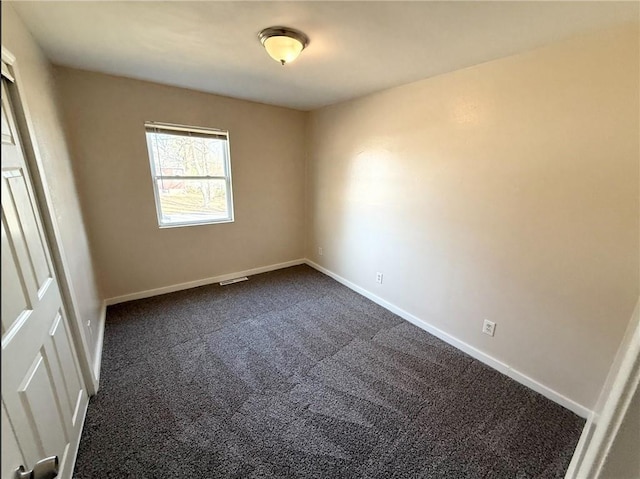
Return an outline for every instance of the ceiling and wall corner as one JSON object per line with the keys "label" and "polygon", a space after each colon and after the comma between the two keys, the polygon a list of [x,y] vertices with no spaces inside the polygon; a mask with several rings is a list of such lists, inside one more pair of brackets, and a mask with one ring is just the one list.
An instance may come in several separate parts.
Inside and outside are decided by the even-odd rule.
{"label": "ceiling and wall corner", "polygon": [[[489,1],[391,2],[249,2],[227,1],[201,2],[92,2],[29,1],[12,3],[53,64],[146,80],[297,109],[309,110],[529,50],[582,33],[638,20],[638,4],[634,2],[495,2]],[[272,25],[283,25],[301,30],[310,37],[310,44],[293,64],[282,67],[269,58],[256,36],[261,30]]]}

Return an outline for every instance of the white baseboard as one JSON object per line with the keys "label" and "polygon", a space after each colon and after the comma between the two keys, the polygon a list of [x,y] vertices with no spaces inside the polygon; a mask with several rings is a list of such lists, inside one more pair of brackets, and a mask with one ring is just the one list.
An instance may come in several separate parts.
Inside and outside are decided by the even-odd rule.
{"label": "white baseboard", "polygon": [[493,357],[441,330],[421,319],[342,277],[308,259],[306,264],[327,275],[360,294],[366,297],[379,305],[457,348],[496,370],[502,373],[584,418],[588,418],[591,413],[590,409],[572,400]]}
{"label": "white baseboard", "polygon": [[105,300],[102,303],[100,315],[97,326],[97,333],[96,348],[93,365],[93,372],[96,383],[96,393],[99,388],[99,384],[101,368],[101,360],[103,348],[106,317],[106,311],[107,305]]}
{"label": "white baseboard", "polygon": [[115,297],[106,299],[104,304],[107,306],[134,300],[146,298],[188,289],[211,284],[243,276],[249,276],[293,266],[299,265],[305,263],[305,259],[299,259],[281,263],[269,265],[238,272],[230,273],[213,277],[152,289]]}
{"label": "white baseboard", "polygon": [[593,437],[596,426],[596,416],[595,412],[592,412],[587,419],[587,420],[575,449],[570,463],[565,474],[565,479],[580,479],[580,468],[583,463],[586,454]]}

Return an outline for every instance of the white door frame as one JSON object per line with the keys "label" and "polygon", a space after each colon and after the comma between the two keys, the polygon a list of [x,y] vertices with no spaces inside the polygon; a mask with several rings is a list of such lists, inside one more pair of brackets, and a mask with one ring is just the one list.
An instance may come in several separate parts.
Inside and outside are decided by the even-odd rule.
{"label": "white door frame", "polygon": [[639,299],[602,390],[594,411],[590,414],[564,479],[595,479],[600,477],[608,455],[621,426],[635,392],[640,386],[640,299]]}
{"label": "white door frame", "polygon": [[78,311],[75,290],[68,274],[67,261],[62,245],[61,236],[55,215],[49,190],[47,180],[44,174],[43,161],[35,137],[32,119],[26,103],[24,99],[22,83],[16,58],[3,44],[1,48],[2,68],[3,76],[9,77],[8,87],[16,118],[16,124],[22,143],[26,163],[32,180],[35,196],[41,212],[41,218],[46,238],[50,246],[54,270],[57,277],[64,306],[68,316],[70,329],[74,342],[86,387],[90,396],[98,391],[98,374],[92,366],[90,342],[84,332],[81,315]]}

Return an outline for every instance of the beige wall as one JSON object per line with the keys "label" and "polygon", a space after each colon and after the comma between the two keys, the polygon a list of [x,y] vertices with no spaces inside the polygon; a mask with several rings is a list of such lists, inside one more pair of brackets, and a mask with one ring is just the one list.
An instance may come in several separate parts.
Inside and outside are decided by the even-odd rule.
{"label": "beige wall", "polygon": [[[140,81],[58,67],[56,73],[74,158],[74,166],[103,295],[110,298],[302,258],[304,253],[304,133],[306,114],[302,112]],[[233,181],[235,223],[162,229],[158,228],[144,132],[144,121],[156,121],[217,128],[229,130]]]}
{"label": "beige wall", "polygon": [[[593,407],[638,296],[639,166],[639,55],[637,27],[631,26],[597,33],[390,90],[312,112],[309,127],[307,256],[326,268],[514,368],[584,406]],[[480,333],[484,317],[498,323],[494,339]],[[375,284],[376,271],[384,272],[384,284]]]}
{"label": "beige wall", "polygon": [[[2,44],[16,57],[23,102],[30,114],[33,138],[51,202],[53,225],[59,234],[61,254],[66,258],[66,277],[59,280],[67,281],[75,304],[75,313],[80,319],[91,362],[95,357],[99,339],[97,332],[102,304],[96,287],[89,246],[76,191],[68,150],[61,123],[51,67],[32,37],[7,1],[2,3]],[[87,324],[88,320],[92,323],[91,328]]]}

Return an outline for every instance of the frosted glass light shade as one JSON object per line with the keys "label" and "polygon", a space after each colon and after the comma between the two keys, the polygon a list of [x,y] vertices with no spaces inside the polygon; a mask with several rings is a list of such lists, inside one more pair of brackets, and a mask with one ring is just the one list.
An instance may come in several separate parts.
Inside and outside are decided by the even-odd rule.
{"label": "frosted glass light shade", "polygon": [[303,48],[303,44],[296,39],[285,36],[274,36],[266,39],[264,42],[264,46],[268,54],[275,60],[283,64],[294,61],[299,55]]}
{"label": "frosted glass light shade", "polygon": [[309,44],[309,39],[303,32],[286,27],[270,27],[261,31],[258,36],[261,42],[270,56],[283,65],[295,60],[301,52]]}

